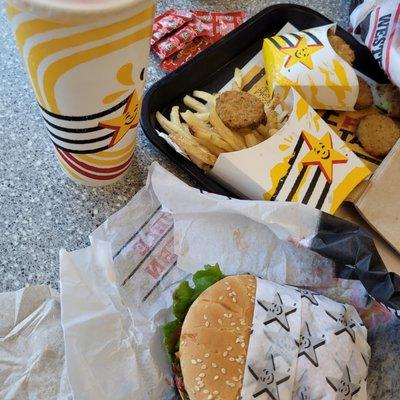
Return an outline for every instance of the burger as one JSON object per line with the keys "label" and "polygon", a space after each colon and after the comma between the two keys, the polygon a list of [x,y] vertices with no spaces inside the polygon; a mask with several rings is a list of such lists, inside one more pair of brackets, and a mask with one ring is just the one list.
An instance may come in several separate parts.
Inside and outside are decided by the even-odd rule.
{"label": "burger", "polygon": [[357,393],[357,399],[366,399],[366,380],[370,351],[366,338],[366,330],[355,309],[351,306],[339,303],[309,291],[260,279],[252,275],[225,276],[217,265],[209,265],[193,275],[193,287],[186,281],[182,281],[174,293],[172,310],[176,319],[167,324],[163,329],[165,346],[171,363],[176,386],[183,400],[225,400],[315,398],[351,400]]}

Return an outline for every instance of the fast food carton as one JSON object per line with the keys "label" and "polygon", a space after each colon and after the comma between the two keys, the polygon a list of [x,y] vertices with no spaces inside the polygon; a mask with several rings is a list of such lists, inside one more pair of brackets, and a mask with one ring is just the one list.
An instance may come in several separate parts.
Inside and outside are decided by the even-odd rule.
{"label": "fast food carton", "polygon": [[333,214],[351,191],[370,174],[370,170],[363,163],[300,95],[296,90],[291,89],[282,103],[282,107],[291,109],[288,121],[282,128],[270,138],[259,144],[250,148],[234,152],[220,154],[210,174],[234,192],[251,199],[259,199],[301,202]]}
{"label": "fast food carton", "polygon": [[335,29],[335,23],[302,31],[280,34],[264,39],[263,54],[267,78],[270,92],[284,97],[293,86],[314,109],[344,110],[353,110],[359,91],[357,77],[352,67],[334,51],[328,39],[328,29]]}
{"label": "fast food carton", "polygon": [[[382,161],[370,155],[364,150],[355,134],[359,119],[371,113],[379,113],[379,111],[374,105],[369,108],[362,110],[348,111],[328,110],[330,109],[316,111],[322,118],[358,157],[362,159],[365,164],[372,172],[376,170]],[[266,104],[273,98],[268,83],[266,69],[264,65],[262,49],[242,68],[243,76],[243,90],[247,91],[257,97]],[[289,23],[284,26],[280,32],[282,34],[297,30],[294,26]],[[372,87],[376,86],[376,82],[357,71],[355,72],[359,75]],[[233,80],[229,80],[219,91],[222,92],[227,90],[231,90]]]}

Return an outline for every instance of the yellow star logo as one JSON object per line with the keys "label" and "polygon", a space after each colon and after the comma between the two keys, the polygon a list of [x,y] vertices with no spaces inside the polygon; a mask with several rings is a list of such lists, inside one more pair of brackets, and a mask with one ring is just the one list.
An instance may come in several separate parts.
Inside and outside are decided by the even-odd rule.
{"label": "yellow star logo", "polygon": [[303,131],[302,135],[306,143],[310,150],[300,162],[304,165],[318,165],[328,182],[332,184],[333,174],[333,164],[346,163],[348,159],[332,147],[332,139],[328,131],[320,140],[307,132]]}
{"label": "yellow star logo", "polygon": [[323,44],[313,44],[311,45],[307,43],[307,39],[303,34],[298,39],[297,44],[293,46],[284,47],[279,50],[281,51],[289,56],[286,61],[284,65],[285,68],[289,68],[298,63],[299,62],[308,68],[313,69],[312,55],[314,54],[323,48]]}
{"label": "yellow star logo", "polygon": [[132,94],[128,98],[127,102],[125,106],[122,114],[114,118],[107,120],[99,122],[98,126],[111,129],[115,131],[115,132],[110,142],[109,147],[112,147],[120,141],[125,135],[129,130],[137,126],[139,121],[139,103],[137,94],[135,89]]}

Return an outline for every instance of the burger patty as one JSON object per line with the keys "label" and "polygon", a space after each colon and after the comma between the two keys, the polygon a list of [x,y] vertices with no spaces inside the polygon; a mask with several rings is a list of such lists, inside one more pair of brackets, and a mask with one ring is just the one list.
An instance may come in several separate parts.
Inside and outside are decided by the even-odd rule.
{"label": "burger patty", "polygon": [[254,129],[266,120],[265,112],[263,103],[255,96],[246,92],[238,91],[228,91],[220,94],[216,101],[216,112],[227,127],[234,130],[249,130]]}

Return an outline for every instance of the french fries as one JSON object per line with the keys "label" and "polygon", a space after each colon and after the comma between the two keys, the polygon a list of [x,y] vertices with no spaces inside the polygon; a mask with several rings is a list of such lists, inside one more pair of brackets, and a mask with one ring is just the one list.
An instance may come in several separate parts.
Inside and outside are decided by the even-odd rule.
{"label": "french fries", "polygon": [[235,150],[240,150],[246,147],[245,141],[241,135],[232,131],[227,127],[224,124],[214,109],[210,113],[210,123],[222,138]]}
{"label": "french fries", "polygon": [[186,95],[183,100],[184,104],[188,107],[200,113],[205,113],[208,111],[206,105],[205,105],[199,101],[192,97],[188,95]]}
{"label": "french fries", "polygon": [[191,128],[195,137],[199,138],[203,142],[209,143],[222,149],[226,151],[233,151],[233,147],[225,141],[211,128],[207,124],[196,117],[192,112],[188,110],[187,112],[181,113],[181,117],[186,121]]}
{"label": "french fries", "polygon": [[260,143],[265,139],[255,131],[249,133],[244,135],[245,140],[247,147],[251,147],[256,145]]}
{"label": "french fries", "polygon": [[267,122],[266,127],[267,127],[269,132],[273,129],[279,129],[280,127],[280,125],[278,121],[278,116],[277,112],[273,110],[269,110],[269,111],[267,114]]}
{"label": "french fries", "polygon": [[[225,152],[237,151],[254,146],[269,138],[283,126],[289,117],[288,110],[276,107],[282,103],[277,99],[273,99],[264,106],[267,119],[266,124],[261,124],[255,129],[246,133],[234,131],[226,126],[216,111],[216,102],[217,96],[206,91],[196,90],[190,95],[186,95],[182,100],[188,109],[182,113],[178,106],[173,106],[170,112],[170,120],[157,111],[156,118],[160,125],[169,136],[171,140],[177,144],[198,167],[206,171],[210,170],[215,163],[219,155]],[[241,69],[236,68],[234,74],[232,85],[232,90],[242,90],[243,80]]]}
{"label": "french fries", "polygon": [[179,126],[175,124],[162,115],[159,111],[156,114],[156,118],[159,123],[164,130],[170,135],[183,135],[183,137],[186,133],[182,126]]}
{"label": "french fries", "polygon": [[[197,138],[197,141],[204,146],[213,154],[216,156],[218,156],[222,153],[225,151],[217,146],[216,146],[209,142],[202,140],[200,139],[202,138]],[[189,125],[185,123],[181,123],[182,128],[183,128],[188,135],[191,136]]]}
{"label": "french fries", "polygon": [[235,68],[233,81],[232,84],[232,90],[236,90],[239,91],[242,89],[242,72],[239,68]]}
{"label": "french fries", "polygon": [[196,137],[198,142],[202,145],[209,150],[209,152],[216,156],[217,157],[222,153],[226,152],[225,150],[215,145],[210,141],[209,140],[204,138],[205,137]]}
{"label": "french fries", "polygon": [[191,135],[190,129],[188,125],[186,123],[182,123],[181,125],[185,132],[189,135]]}
{"label": "french fries", "polygon": [[206,101],[208,107],[215,107],[216,103],[216,96],[204,91],[195,90],[194,92],[193,90],[193,96],[201,99],[205,101]]}
{"label": "french fries", "polygon": [[270,133],[270,132],[266,125],[260,124],[256,129],[259,134],[265,138],[269,138],[271,136]]}
{"label": "french fries", "polygon": [[284,110],[278,115],[277,119],[278,123],[282,123],[287,119],[289,114],[288,110]]}
{"label": "french fries", "polygon": [[205,122],[208,122],[209,120],[209,113],[207,112],[200,113],[198,112],[194,114],[196,115],[195,116],[199,119]]}
{"label": "french fries", "polygon": [[171,138],[181,149],[185,151],[192,160],[198,163],[203,163],[211,166],[215,164],[216,158],[214,155],[209,152],[209,150],[197,142],[196,140],[192,141],[189,136],[177,134],[171,134]]}
{"label": "french fries", "polygon": [[179,122],[179,126],[166,118],[159,112],[156,112],[156,118],[162,128],[168,133],[170,137],[189,157],[196,165],[203,169],[209,169],[209,166],[213,166],[216,160],[216,156],[200,143],[195,137],[191,135],[189,128],[185,125]]}
{"label": "french fries", "polygon": [[179,114],[179,106],[173,106],[170,113],[170,121],[174,124],[178,126],[182,126],[181,125]]}

